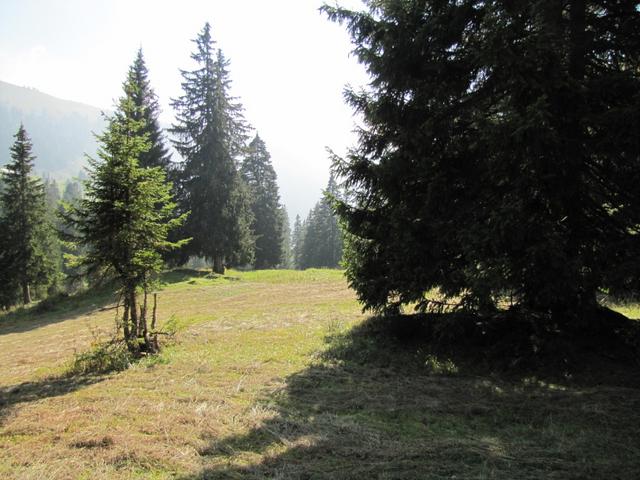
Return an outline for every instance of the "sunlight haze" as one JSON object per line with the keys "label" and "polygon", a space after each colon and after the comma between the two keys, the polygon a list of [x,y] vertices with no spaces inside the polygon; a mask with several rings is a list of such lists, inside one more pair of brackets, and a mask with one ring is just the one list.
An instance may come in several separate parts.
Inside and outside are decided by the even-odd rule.
{"label": "sunlight haze", "polygon": [[[318,199],[328,177],[329,161],[324,147],[343,153],[354,142],[352,109],[343,103],[342,92],[346,84],[361,85],[367,80],[364,70],[350,54],[352,48],[344,28],[330,22],[318,10],[322,2],[313,0],[243,1],[70,1],[4,0],[0,8],[0,80],[22,86],[32,87],[54,96],[108,109],[121,94],[121,84],[138,48],[142,47],[149,70],[151,82],[159,98],[162,109],[161,120],[166,127],[174,120],[169,100],[181,94],[179,69],[191,69],[192,40],[207,21],[211,23],[214,39],[231,62],[232,90],[244,106],[246,118],[266,142],[279,178],[281,196],[292,218],[299,213],[303,218]],[[359,9],[362,2],[351,0],[339,4]]]}

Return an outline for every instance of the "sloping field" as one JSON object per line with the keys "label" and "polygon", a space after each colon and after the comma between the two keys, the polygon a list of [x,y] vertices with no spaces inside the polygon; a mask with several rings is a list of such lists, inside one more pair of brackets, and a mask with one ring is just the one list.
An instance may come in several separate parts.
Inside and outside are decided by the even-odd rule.
{"label": "sloping field", "polygon": [[303,272],[271,271],[242,273],[233,271],[223,278],[209,278],[197,272],[178,271],[167,274],[159,299],[159,320],[179,326],[175,341],[157,358],[143,360],[124,371],[105,375],[65,376],[74,352],[86,350],[94,339],[106,338],[113,329],[115,312],[107,291],[65,300],[52,311],[14,313],[0,318],[0,478],[65,479],[137,478],[406,479],[502,479],[577,478],[640,479],[640,387],[627,376],[613,375],[609,383],[549,383],[539,378],[508,378],[466,370],[451,360],[432,355],[418,344],[400,343],[380,334],[375,322],[364,316],[339,271],[311,270]]}

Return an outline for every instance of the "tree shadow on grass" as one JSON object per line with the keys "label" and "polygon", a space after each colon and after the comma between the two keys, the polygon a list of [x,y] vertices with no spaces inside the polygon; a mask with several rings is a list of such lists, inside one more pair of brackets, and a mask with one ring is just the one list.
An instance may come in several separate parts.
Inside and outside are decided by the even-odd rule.
{"label": "tree shadow on grass", "polygon": [[[22,333],[52,324],[82,316],[114,306],[117,299],[116,294],[117,288],[112,284],[106,284],[101,286],[92,288],[72,295],[59,295],[48,298],[36,304],[19,308],[4,314],[0,313],[0,335],[15,333]],[[211,271],[187,269],[175,269],[161,273],[160,284],[174,284],[197,278],[211,277]],[[237,280],[237,278],[229,277],[223,277],[230,280]]]}
{"label": "tree shadow on grass", "polygon": [[0,335],[15,333],[22,333],[52,324],[76,318],[108,307],[116,301],[115,287],[108,285],[100,286],[72,295],[60,295],[46,299],[36,304],[19,308],[8,313],[0,314]]}
{"label": "tree shadow on grass", "polygon": [[48,398],[62,396],[75,391],[100,382],[107,378],[107,374],[88,374],[86,375],[64,375],[53,377],[49,377],[41,380],[24,382],[18,384],[5,387],[0,387],[0,426],[15,407],[24,404],[34,402]]}
{"label": "tree shadow on grass", "polygon": [[199,270],[184,268],[175,268],[177,269],[170,270],[163,272],[160,276],[160,284],[171,284],[183,282],[195,278],[202,278],[206,277],[211,276],[211,270]]}
{"label": "tree shadow on grass", "polygon": [[[22,333],[52,324],[82,316],[114,306],[117,299],[116,295],[117,287],[112,284],[108,283],[71,295],[59,295],[48,298],[36,304],[20,308],[4,314],[0,314],[0,335],[15,333]],[[177,269],[163,272],[159,281],[164,284],[179,283],[197,277],[207,277],[211,272],[198,270],[184,269]]]}
{"label": "tree shadow on grass", "polygon": [[497,372],[470,355],[446,355],[430,350],[419,336],[390,327],[384,320],[374,318],[348,332],[333,331],[326,337],[327,346],[310,367],[287,378],[282,389],[266,392],[246,413],[242,424],[246,433],[222,438],[203,438],[201,471],[190,479],[242,478],[247,479],[423,479],[467,479],[488,478],[521,479],[555,478],[560,479],[599,478],[636,479],[640,468],[640,391],[632,370],[608,383],[601,383],[589,375],[567,379],[557,372],[543,371],[520,374]]}

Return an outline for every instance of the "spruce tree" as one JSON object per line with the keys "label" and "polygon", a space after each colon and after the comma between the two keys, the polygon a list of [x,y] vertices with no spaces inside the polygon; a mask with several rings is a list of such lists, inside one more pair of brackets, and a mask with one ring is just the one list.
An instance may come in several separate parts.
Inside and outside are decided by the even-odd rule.
{"label": "spruce tree", "polygon": [[147,136],[150,145],[148,151],[140,153],[139,163],[141,167],[160,167],[168,172],[171,164],[171,156],[168,149],[165,145],[164,135],[159,124],[160,109],[157,96],[150,84],[147,68],[141,47],[137,53],[136,57],[128,72],[128,82],[138,87],[130,93],[136,108],[133,114],[136,120],[144,120],[144,126],[143,131]]}
{"label": "spruce tree", "polygon": [[56,180],[48,177],[44,179],[45,203],[47,207],[50,211],[55,211],[57,208],[61,200],[60,189]]}
{"label": "spruce tree", "polygon": [[251,216],[249,205],[249,193],[238,171],[239,156],[244,148],[247,128],[241,105],[230,93],[230,81],[227,61],[221,51],[215,48],[210,26],[207,22],[194,41],[196,49],[191,58],[196,62],[196,69],[189,71],[181,71],[183,95],[171,102],[176,113],[176,122],[170,130],[174,137],[174,146],[183,159],[176,174],[176,188],[180,210],[191,213],[180,234],[193,239],[182,251],[184,261],[190,256],[200,256],[212,261],[214,273],[223,273],[226,265],[252,262],[254,240],[250,232]]}
{"label": "spruce tree", "polygon": [[[63,261],[65,257],[80,256],[84,250],[82,246],[70,241],[64,241],[64,239],[74,238],[77,234],[76,230],[71,226],[62,221],[57,221],[57,227],[63,240],[61,243],[61,253],[63,258],[62,271],[66,277],[66,287],[68,291],[72,291],[77,287],[82,286],[85,279],[82,277],[81,273],[72,263]],[[77,179],[71,179],[66,182],[64,187],[61,201],[57,210],[57,215],[60,220],[64,219],[66,213],[72,206],[77,206],[83,196],[83,189],[81,181]]]}
{"label": "spruce tree", "polygon": [[60,219],[57,214],[61,207],[62,198],[59,186],[55,179],[45,178],[43,180],[43,185],[45,194],[44,198],[45,200],[46,212],[49,223],[53,226],[56,231],[60,229],[61,225]]}
{"label": "spruce tree", "polygon": [[320,211],[323,205],[319,201],[308,214],[304,223],[304,232],[303,241],[300,248],[299,268],[303,269],[321,266],[321,245],[323,240],[321,234],[321,228]]}
{"label": "spruce tree", "polygon": [[3,301],[5,308],[16,302],[15,293],[20,290],[22,303],[27,304],[32,301],[33,287],[45,287],[54,282],[57,274],[54,248],[55,244],[54,232],[49,220],[45,203],[45,193],[42,181],[33,175],[34,159],[31,141],[23,125],[19,126],[18,132],[14,135],[15,141],[10,150],[12,161],[6,165],[2,175],[3,190],[0,199],[2,215],[0,219],[1,250],[0,255],[0,266],[4,282],[3,288],[7,296]]}
{"label": "spruce tree", "polygon": [[280,267],[289,269],[294,267],[293,258],[293,253],[291,241],[291,231],[288,213],[286,208],[283,204],[280,209],[280,213],[282,220],[281,226],[282,250],[282,255],[280,263]]}
{"label": "spruce tree", "polygon": [[[155,275],[163,267],[162,252],[180,246],[181,242],[167,241],[168,233],[183,221],[183,217],[175,217],[175,206],[171,194],[171,188],[161,167],[140,167],[140,159],[150,146],[144,118],[134,99],[140,87],[130,76],[124,84],[125,95],[121,98],[113,115],[107,118],[108,125],[104,133],[98,136],[99,146],[98,159],[90,159],[90,175],[85,185],[86,190],[83,198],[70,206],[64,217],[75,234],[75,240],[86,249],[76,262],[86,273],[112,277],[117,280],[124,303],[121,325],[124,338],[130,350],[136,354],[141,349],[148,352],[158,350],[157,340],[154,336],[154,325],[147,322],[147,295]],[[142,304],[138,305],[137,288],[142,288],[143,296]]]}
{"label": "spruce tree", "polygon": [[302,248],[304,241],[304,228],[303,224],[299,215],[296,215],[293,228],[291,235],[291,239],[292,257],[293,267],[297,269],[301,269]]}
{"label": "spruce tree", "polygon": [[332,208],[332,202],[339,198],[338,186],[332,173],[326,188],[323,193],[323,197],[310,212],[304,224],[304,233],[300,241],[299,254],[299,264],[300,268],[322,267],[335,268],[339,266],[342,255],[342,232]]}
{"label": "spruce tree", "polygon": [[64,249],[63,242],[61,242],[58,234],[63,228],[62,222],[58,214],[61,208],[61,198],[59,185],[55,179],[45,178],[44,183],[46,214],[46,222],[51,228],[48,235],[47,240],[48,245],[47,249],[51,257],[51,261],[54,265],[54,269],[56,273],[48,289],[52,292],[58,290],[63,277],[64,269],[64,259],[63,261]]}
{"label": "spruce tree", "polygon": [[636,191],[640,175],[640,74],[640,14],[637,1],[537,0],[533,2],[394,0],[368,3],[368,11],[359,12],[324,6],[329,18],[346,24],[355,45],[355,53],[371,75],[369,87],[361,91],[347,90],[346,99],[365,118],[357,147],[334,164],[353,194],[349,200],[336,205],[349,233],[347,277],[367,308],[379,309],[415,302],[427,309],[429,291],[437,287],[445,296],[462,299],[462,305],[475,311],[492,312],[507,293],[519,309],[554,319],[559,326],[590,319],[598,313],[597,289],[627,286],[638,292],[638,268],[619,268],[637,264],[640,201]]}
{"label": "spruce tree", "polygon": [[83,194],[82,182],[75,180],[68,180],[65,185],[62,196],[62,201],[70,204],[74,203],[82,198]]}
{"label": "spruce tree", "polygon": [[273,268],[282,263],[283,255],[283,213],[280,203],[276,173],[271,163],[270,156],[262,139],[256,134],[255,138],[249,144],[241,169],[242,176],[249,188],[253,218],[251,227],[255,240],[255,255],[254,266],[258,269]]}
{"label": "spruce tree", "polygon": [[326,238],[327,250],[325,263],[334,268],[340,266],[343,254],[343,248],[344,236],[336,214],[333,210],[333,203],[342,199],[340,189],[335,179],[335,175],[331,173],[327,186],[324,192],[323,202],[327,208],[328,215],[325,216],[324,223],[324,234]]}

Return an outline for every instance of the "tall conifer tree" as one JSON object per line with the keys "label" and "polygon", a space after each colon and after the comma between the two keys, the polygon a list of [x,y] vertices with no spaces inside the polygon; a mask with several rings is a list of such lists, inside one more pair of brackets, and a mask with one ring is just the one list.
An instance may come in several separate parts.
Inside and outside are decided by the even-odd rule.
{"label": "tall conifer tree", "polygon": [[53,211],[57,210],[58,205],[61,200],[60,189],[56,180],[46,177],[44,181],[45,201],[46,205],[49,210]]}
{"label": "tall conifer tree", "polygon": [[52,291],[57,290],[62,279],[64,271],[64,246],[56,232],[60,232],[63,227],[61,220],[58,213],[62,207],[60,189],[58,184],[55,179],[45,178],[44,183],[46,214],[46,221],[52,228],[48,237],[49,250],[56,274],[50,287]]}
{"label": "tall conifer tree", "polygon": [[[119,283],[125,304],[121,324],[124,337],[130,350],[136,354],[140,348],[149,352],[157,350],[157,341],[153,336],[153,326],[147,323],[147,294],[155,274],[163,267],[162,252],[180,246],[182,242],[171,242],[167,240],[170,231],[182,223],[185,218],[174,216],[175,207],[163,167],[140,167],[140,159],[150,147],[149,136],[142,113],[143,107],[137,105],[135,100],[141,86],[130,75],[124,83],[124,95],[120,100],[114,113],[108,120],[107,129],[98,138],[100,146],[97,160],[90,159],[91,170],[84,197],[71,206],[64,216],[77,242],[86,248],[76,263],[88,273],[96,272],[102,275],[113,275]],[[138,305],[137,290],[142,287],[144,295],[142,305]]]}
{"label": "tall conifer tree", "polygon": [[141,47],[137,53],[134,63],[130,66],[128,74],[128,82],[138,87],[131,91],[131,99],[136,107],[132,114],[135,120],[144,120],[143,133],[147,135],[149,146],[148,151],[140,153],[139,162],[141,167],[160,167],[168,172],[171,162],[171,156],[168,149],[165,145],[164,135],[159,123],[160,109],[157,96],[151,86],[148,76],[148,72]]}
{"label": "tall conifer tree", "polygon": [[[83,197],[83,190],[82,181],[78,179],[69,179],[65,184],[62,195],[62,200],[59,205],[57,212],[59,218],[63,219],[67,211],[73,206],[77,206]],[[75,267],[71,263],[63,261],[62,266],[62,271],[66,276],[67,288],[70,292],[76,287],[82,285],[84,280]],[[63,258],[70,256],[79,255],[83,249],[83,247],[72,242],[63,241],[61,245],[61,251]],[[59,222],[58,229],[63,239],[68,238],[73,238],[77,232],[74,228],[63,221]]]}
{"label": "tall conifer tree", "polygon": [[357,148],[335,165],[354,195],[338,207],[350,234],[348,278],[367,308],[379,309],[414,302],[429,306],[428,292],[435,288],[473,310],[491,313],[507,291],[519,308],[567,325],[594,318],[598,310],[597,289],[625,285],[639,291],[640,282],[638,266],[640,202],[637,192],[640,176],[640,15],[637,1],[606,2],[597,0],[473,1],[388,0],[367,2],[368,11],[358,12],[324,6],[331,19],[347,24],[358,57],[372,77],[368,89],[347,92],[348,102],[365,117]]}
{"label": "tall conifer tree", "polygon": [[283,268],[294,268],[292,244],[292,235],[288,213],[286,208],[283,204],[280,209],[280,213],[282,220],[282,231],[281,235],[282,239],[282,259],[280,265]]}
{"label": "tall conifer tree", "polygon": [[294,268],[298,269],[302,268],[301,263],[302,253],[302,249],[304,242],[304,226],[301,220],[300,215],[296,215],[293,228],[291,235],[292,260]]}
{"label": "tall conifer tree", "polygon": [[276,173],[271,163],[270,155],[263,140],[256,134],[255,138],[249,144],[241,169],[242,176],[249,188],[251,199],[251,207],[253,215],[252,230],[255,240],[255,269],[272,268],[282,263],[283,257],[283,215],[279,196]]}
{"label": "tall conifer tree", "polygon": [[[3,272],[4,287],[12,296],[16,289],[20,290],[23,304],[32,302],[32,286],[48,286],[54,279],[56,272],[56,261],[54,247],[56,241],[45,203],[45,193],[42,181],[33,175],[34,159],[31,140],[22,124],[15,136],[15,141],[10,150],[12,161],[6,165],[2,175],[3,191],[0,197],[2,216],[0,220],[1,249],[0,256],[0,266]],[[7,299],[5,303],[10,304],[11,300]]]}
{"label": "tall conifer tree", "polygon": [[62,201],[68,203],[73,203],[81,199],[83,195],[83,191],[82,184],[79,180],[68,180],[65,185],[62,196]]}
{"label": "tall conifer tree", "polygon": [[334,268],[339,266],[342,255],[342,232],[330,203],[339,197],[338,186],[332,173],[323,193],[323,197],[310,212],[304,224],[304,232],[300,239],[299,256],[299,268],[322,267]]}
{"label": "tall conifer tree", "polygon": [[182,252],[184,256],[200,256],[212,261],[214,272],[223,273],[226,265],[252,262],[253,240],[250,232],[251,216],[247,189],[238,171],[239,156],[244,147],[247,129],[241,105],[230,93],[230,81],[227,61],[212,39],[210,26],[208,22],[194,41],[195,50],[190,57],[196,62],[196,69],[182,72],[183,95],[172,101],[176,114],[176,121],[171,130],[175,138],[174,143],[183,160],[176,175],[178,199],[181,211],[191,213],[182,231],[184,235],[193,239]]}

